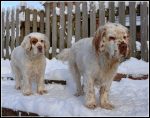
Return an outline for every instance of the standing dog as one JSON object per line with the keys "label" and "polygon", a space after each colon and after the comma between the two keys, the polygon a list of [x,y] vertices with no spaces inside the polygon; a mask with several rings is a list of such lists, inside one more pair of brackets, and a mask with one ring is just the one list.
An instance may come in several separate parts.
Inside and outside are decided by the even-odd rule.
{"label": "standing dog", "polygon": [[13,74],[15,78],[16,82],[15,88],[18,89],[22,89],[22,91],[24,95],[31,95],[32,93],[32,79],[35,79],[37,83],[37,91],[40,95],[41,94],[48,92],[44,89],[44,76],[46,64],[45,51],[48,51],[49,47],[49,42],[47,38],[44,34],[33,32],[24,37],[24,39],[20,46],[16,47],[12,52],[11,57],[11,66]]}
{"label": "standing dog", "polygon": [[107,23],[103,26],[99,27],[94,36],[94,37],[90,38],[86,38],[79,41],[72,45],[72,47],[64,50],[55,58],[57,58],[61,60],[69,60],[69,64],[71,72],[75,81],[77,89],[77,91],[75,95],[78,96],[83,94],[83,89],[81,85],[81,81],[80,80],[82,74],[85,86],[85,105],[89,108],[95,108],[96,106],[96,101],[95,94],[94,85],[97,85],[99,87],[100,99],[100,105],[102,108],[111,109],[115,107],[110,103],[108,99],[108,95],[112,81],[116,73],[121,58],[127,56],[129,51],[128,41],[129,39],[128,33],[128,29],[125,27],[119,24],[113,23]]}

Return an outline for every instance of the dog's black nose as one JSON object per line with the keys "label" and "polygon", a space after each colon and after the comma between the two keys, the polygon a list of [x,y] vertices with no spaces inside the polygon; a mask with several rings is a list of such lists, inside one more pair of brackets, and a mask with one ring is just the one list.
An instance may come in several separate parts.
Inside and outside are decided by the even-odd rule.
{"label": "dog's black nose", "polygon": [[42,46],[37,46],[38,50],[41,51],[42,51]]}
{"label": "dog's black nose", "polygon": [[120,53],[121,54],[125,56],[127,51],[127,44],[123,42],[122,41],[119,45],[119,49]]}

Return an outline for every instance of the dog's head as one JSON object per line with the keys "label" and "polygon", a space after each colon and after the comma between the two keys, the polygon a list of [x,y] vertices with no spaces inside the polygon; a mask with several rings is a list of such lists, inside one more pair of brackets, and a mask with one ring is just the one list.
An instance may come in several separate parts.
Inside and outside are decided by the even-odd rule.
{"label": "dog's head", "polygon": [[49,47],[49,43],[48,39],[45,35],[41,33],[40,33],[35,32],[31,33],[24,37],[23,42],[22,41],[21,45],[25,50],[34,54],[34,55],[38,55],[45,54],[45,51],[48,51]]}
{"label": "dog's head", "polygon": [[129,39],[129,34],[128,29],[120,24],[114,23],[107,23],[103,26],[99,27],[94,36],[93,41],[93,45],[95,49],[97,55],[101,54],[99,53],[104,53],[109,55],[109,57],[114,58],[127,57],[129,52],[129,47],[128,43]]}

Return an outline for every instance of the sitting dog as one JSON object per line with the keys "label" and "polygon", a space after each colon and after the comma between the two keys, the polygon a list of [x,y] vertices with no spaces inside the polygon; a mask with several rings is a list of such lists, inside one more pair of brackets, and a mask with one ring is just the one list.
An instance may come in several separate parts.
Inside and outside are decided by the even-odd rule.
{"label": "sitting dog", "polygon": [[56,58],[64,61],[69,60],[69,64],[71,72],[75,81],[77,90],[76,95],[75,93],[76,96],[83,95],[83,87],[82,87],[80,78],[83,76],[84,83],[85,89],[85,105],[89,108],[95,108],[97,104],[96,103],[96,99],[95,94],[94,85],[98,85],[96,86],[99,87],[100,99],[100,103],[99,105],[103,108],[109,109],[113,109],[115,107],[109,102],[108,97],[108,95],[112,81],[116,73],[119,63],[120,65],[120,60],[128,55],[129,51],[129,47],[128,42],[129,38],[128,29],[125,27],[119,24],[113,23],[107,23],[103,26],[100,26],[97,30],[93,37],[89,38],[85,38],[73,44],[71,48],[65,49],[58,55],[57,54]]}
{"label": "sitting dog", "polygon": [[20,46],[16,47],[12,52],[11,57],[11,64],[12,72],[15,78],[16,83],[15,88],[18,89],[22,89],[23,94],[26,95],[31,95],[32,93],[32,80],[35,79],[37,83],[37,93],[42,94],[47,92],[44,87],[44,76],[46,64],[45,51],[48,51],[49,47],[49,43],[48,39],[45,35],[41,33],[33,32],[24,37],[24,38]]}

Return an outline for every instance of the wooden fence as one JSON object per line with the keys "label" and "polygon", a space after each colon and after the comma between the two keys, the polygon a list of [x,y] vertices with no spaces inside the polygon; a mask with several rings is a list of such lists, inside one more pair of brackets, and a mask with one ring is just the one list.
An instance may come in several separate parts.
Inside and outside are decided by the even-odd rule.
{"label": "wooden fence", "polygon": [[[118,17],[118,22],[124,25],[127,24],[125,20],[127,15],[129,18],[129,28],[131,40],[130,41],[131,52],[131,56],[136,57],[136,17],[140,15],[140,27],[141,31],[140,35],[141,39],[141,59],[148,61],[148,52],[147,43],[149,34],[148,33],[149,29],[148,22],[148,6],[147,2],[142,2],[138,5],[136,5],[136,2],[129,2],[128,6],[125,5],[125,2],[119,2],[116,8],[114,2],[109,2],[107,9],[104,2],[99,2],[97,10],[94,2],[90,2],[89,7],[87,2],[73,2],[75,3],[69,2],[66,3],[62,2],[57,3],[55,2],[52,3],[44,3],[45,11],[41,11],[33,10],[23,7],[20,9],[8,11],[2,10],[2,33],[1,31],[2,37],[2,58],[9,58],[10,60],[10,55],[13,48],[19,45],[23,39],[24,36],[31,32],[39,32],[44,33],[48,36],[50,43],[50,47],[51,45],[50,51],[45,55],[49,58],[53,57],[63,49],[71,46],[73,37],[75,37],[75,42],[82,38],[87,37],[91,37],[94,33],[99,25],[102,25],[109,21],[115,23]],[[23,14],[24,20],[20,19]],[[59,11],[59,15],[57,12],[59,8]],[[67,7],[67,13],[65,12]],[[59,7],[58,9],[58,5],[59,3]],[[11,14],[11,19],[10,17]],[[56,8],[57,5],[57,9]]]}

